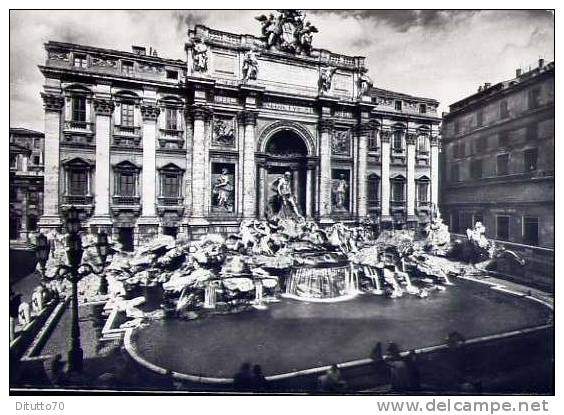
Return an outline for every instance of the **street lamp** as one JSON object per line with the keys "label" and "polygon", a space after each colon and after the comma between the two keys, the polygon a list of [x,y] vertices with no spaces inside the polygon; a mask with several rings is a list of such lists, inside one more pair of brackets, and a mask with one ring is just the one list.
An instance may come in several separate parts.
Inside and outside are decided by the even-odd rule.
{"label": "street lamp", "polygon": [[50,246],[46,236],[42,234],[38,235],[36,250],[36,257],[39,261],[42,277],[47,279],[64,278],[71,282],[72,289],[71,298],[71,329],[70,348],[68,352],[68,368],[69,372],[81,372],[83,367],[83,352],[80,342],[80,333],[78,309],[78,291],[77,287],[78,283],[84,274],[79,273],[79,268],[84,267],[89,273],[93,273],[98,275],[102,274],[102,278],[100,286],[100,293],[104,290],[107,294],[107,281],[103,273],[109,249],[108,238],[104,232],[100,232],[97,238],[96,249],[102,263],[100,271],[95,271],[91,264],[81,264],[84,251],[80,234],[81,224],[78,210],[72,205],[67,212],[66,216],[65,225],[67,231],[66,242],[68,265],[58,265],[58,269],[51,276],[47,276],[45,270],[45,266],[49,256]]}

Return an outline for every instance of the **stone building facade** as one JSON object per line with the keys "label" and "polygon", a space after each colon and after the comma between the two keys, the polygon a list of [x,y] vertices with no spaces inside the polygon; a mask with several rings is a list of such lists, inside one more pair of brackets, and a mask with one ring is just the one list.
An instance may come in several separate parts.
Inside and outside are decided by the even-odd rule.
{"label": "stone building facade", "polygon": [[[272,203],[277,180],[287,172],[300,215],[328,224],[340,220],[354,224],[370,216],[384,226],[413,226],[426,221],[438,199],[439,123],[437,101],[374,88],[368,75],[364,57],[342,55],[311,47],[312,27],[298,11],[283,11],[275,18],[262,16],[262,37],[221,32],[201,25],[190,28],[185,46],[186,60],[163,59],[137,46],[126,52],[55,42],[46,43],[47,61],[40,68],[46,79],[42,96],[45,104],[46,164],[45,214],[40,225],[45,228],[60,226],[62,213],[73,204],[82,210],[86,227],[111,229],[115,237],[129,246],[156,233],[197,235],[233,231],[245,218],[267,218],[277,209]],[[281,31],[271,31],[268,25],[279,25]]]}
{"label": "stone building facade", "polygon": [[522,253],[529,259],[529,270],[536,270],[548,275],[553,274],[554,241],[554,62],[547,64],[541,59],[535,68],[524,73],[518,68],[514,78],[494,85],[486,84],[479,88],[478,92],[450,106],[450,111],[444,118],[442,135],[444,147],[444,165],[441,189],[441,208],[453,232],[463,233],[477,221],[484,223],[489,238],[507,242],[507,247]]}
{"label": "stone building facade", "polygon": [[9,211],[9,237],[12,245],[22,242],[29,243],[30,235],[38,230],[38,221],[43,213],[43,167],[44,133],[24,128],[10,128],[9,147],[10,177],[9,185],[10,193],[9,200],[10,204]]}

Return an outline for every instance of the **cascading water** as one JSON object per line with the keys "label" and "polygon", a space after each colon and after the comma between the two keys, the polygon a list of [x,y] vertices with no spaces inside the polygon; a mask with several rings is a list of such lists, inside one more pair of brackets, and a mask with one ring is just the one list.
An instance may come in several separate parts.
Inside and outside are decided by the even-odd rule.
{"label": "cascading water", "polygon": [[328,302],[339,301],[349,299],[356,295],[359,290],[358,278],[348,261],[333,263],[324,263],[320,261],[317,263],[297,266],[292,269],[286,283],[286,287],[284,296],[291,298],[307,301]]}

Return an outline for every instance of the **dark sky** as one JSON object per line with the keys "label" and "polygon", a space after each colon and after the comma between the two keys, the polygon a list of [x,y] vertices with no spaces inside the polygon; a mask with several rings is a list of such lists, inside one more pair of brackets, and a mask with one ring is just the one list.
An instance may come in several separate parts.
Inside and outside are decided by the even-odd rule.
{"label": "dark sky", "polygon": [[[540,56],[551,62],[554,58],[554,23],[552,12],[538,11],[360,10],[332,11],[307,10],[307,18],[321,31],[314,37],[314,46],[345,54],[366,56],[369,73],[376,86],[410,94],[435,98],[441,102],[441,110],[447,110],[448,105],[476,91],[477,87],[485,82],[496,82],[513,77],[517,67],[527,68],[535,65]],[[43,131],[43,111],[40,94],[44,79],[36,66],[45,60],[43,43],[49,40],[65,41],[129,51],[132,44],[156,47],[162,57],[185,59],[184,48],[187,26],[202,23],[220,30],[258,35],[260,24],[253,18],[263,11],[184,11],[11,11],[10,16],[10,126],[21,126]]]}

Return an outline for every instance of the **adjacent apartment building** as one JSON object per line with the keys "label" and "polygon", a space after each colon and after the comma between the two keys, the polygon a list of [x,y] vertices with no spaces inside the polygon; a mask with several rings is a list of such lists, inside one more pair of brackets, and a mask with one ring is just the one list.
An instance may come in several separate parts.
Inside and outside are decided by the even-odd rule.
{"label": "adjacent apartment building", "polygon": [[443,169],[441,189],[442,212],[449,222],[452,233],[463,233],[479,220],[486,226],[487,237],[501,241],[509,248],[525,256],[528,260],[528,265],[520,270],[514,267],[510,271],[514,273],[523,273],[523,278],[535,278],[536,273],[553,275],[554,241],[554,154],[555,150],[554,103],[554,62],[546,64],[541,58],[536,67],[525,72],[518,68],[514,78],[494,85],[486,84],[480,87],[477,93],[450,105],[450,112],[444,115],[442,130],[443,145],[442,160]]}
{"label": "adjacent apartment building", "polygon": [[9,188],[10,192],[9,199],[9,237],[12,245],[25,244],[29,241],[30,234],[38,230],[38,221],[43,213],[43,167],[44,133],[24,128],[9,128],[9,159],[10,179]]}

